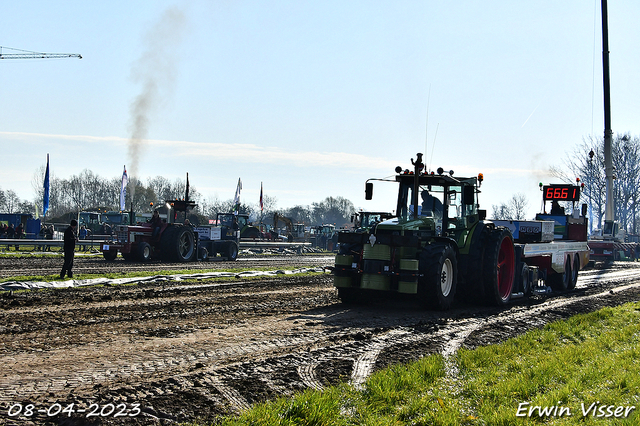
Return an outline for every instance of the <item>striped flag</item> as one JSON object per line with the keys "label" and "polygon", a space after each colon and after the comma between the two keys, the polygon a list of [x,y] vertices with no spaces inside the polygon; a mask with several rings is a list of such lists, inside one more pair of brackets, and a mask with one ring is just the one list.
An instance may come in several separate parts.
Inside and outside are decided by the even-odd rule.
{"label": "striped flag", "polygon": [[125,164],[121,182],[120,203],[120,210],[123,211],[125,210],[126,186],[127,188],[128,182],[128,177],[126,169],[126,165]]}
{"label": "striped flag", "polygon": [[237,214],[239,213],[240,205],[240,194],[242,187],[242,183],[240,178],[239,178],[235,195],[234,200],[234,213]]}

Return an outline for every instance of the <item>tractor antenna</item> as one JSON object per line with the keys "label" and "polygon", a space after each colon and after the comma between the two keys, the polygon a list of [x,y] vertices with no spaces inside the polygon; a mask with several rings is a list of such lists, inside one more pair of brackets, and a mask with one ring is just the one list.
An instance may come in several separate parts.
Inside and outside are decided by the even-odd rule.
{"label": "tractor antenna", "polygon": [[429,111],[430,99],[431,83],[429,87],[428,98],[427,106],[426,119],[425,139],[425,151],[424,149],[425,155],[428,151],[427,147],[428,145],[428,119]]}
{"label": "tractor antenna", "polygon": [[[431,156],[429,162],[430,166],[432,164],[433,154],[435,146],[435,144],[437,136],[439,125],[439,123],[438,122],[436,129],[436,131],[434,136],[434,140],[433,142]],[[430,167],[429,168],[430,170]]]}

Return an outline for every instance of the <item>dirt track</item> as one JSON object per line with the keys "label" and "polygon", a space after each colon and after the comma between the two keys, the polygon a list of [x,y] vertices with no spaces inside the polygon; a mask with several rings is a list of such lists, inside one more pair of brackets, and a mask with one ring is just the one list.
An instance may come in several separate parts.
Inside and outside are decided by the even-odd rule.
{"label": "dirt track", "polygon": [[[576,292],[517,302],[502,310],[458,305],[448,313],[427,312],[402,300],[349,308],[339,303],[329,274],[308,278],[289,276],[274,279],[215,283],[187,282],[24,292],[0,295],[0,366],[0,424],[153,424],[200,419],[214,419],[217,415],[238,412],[257,402],[342,381],[360,384],[371,372],[391,364],[416,359],[430,353],[452,354],[460,346],[471,347],[500,341],[560,318],[640,298],[640,264],[620,263],[608,270],[595,269],[581,272]],[[269,264],[331,265],[331,258],[296,256],[238,261],[235,265],[249,269]],[[99,267],[106,262],[94,259],[78,259],[76,270]],[[144,265],[115,262],[108,268],[165,268],[160,264]],[[30,260],[33,266],[57,270],[60,260]],[[65,414],[47,416],[70,406],[77,412],[70,418]],[[11,261],[1,260],[2,271],[12,268]],[[30,407],[34,413],[24,416]],[[82,414],[77,409],[90,409]]]}

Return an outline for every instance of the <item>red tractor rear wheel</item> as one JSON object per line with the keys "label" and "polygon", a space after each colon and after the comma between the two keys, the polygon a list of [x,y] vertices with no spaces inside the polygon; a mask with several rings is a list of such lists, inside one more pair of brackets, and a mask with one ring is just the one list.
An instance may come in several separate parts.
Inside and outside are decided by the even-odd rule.
{"label": "red tractor rear wheel", "polygon": [[498,306],[506,304],[510,300],[515,278],[515,253],[513,239],[510,231],[504,228],[497,228],[491,232],[489,240],[485,249],[483,272],[483,284],[487,303]]}
{"label": "red tractor rear wheel", "polygon": [[177,225],[169,226],[162,233],[160,241],[161,255],[164,260],[176,262],[187,262],[192,260],[194,256],[196,248],[195,245],[195,236],[191,228],[187,226]]}

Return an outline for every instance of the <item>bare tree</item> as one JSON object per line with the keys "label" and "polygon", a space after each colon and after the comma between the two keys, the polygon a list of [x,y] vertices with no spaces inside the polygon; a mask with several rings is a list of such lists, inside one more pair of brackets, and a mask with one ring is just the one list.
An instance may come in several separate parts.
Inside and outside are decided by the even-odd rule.
{"label": "bare tree", "polygon": [[297,205],[284,211],[284,215],[290,218],[295,222],[307,224],[311,224],[312,218],[312,210],[307,206]]}
{"label": "bare tree", "polygon": [[312,221],[319,225],[329,223],[336,224],[336,226],[341,226],[350,221],[350,216],[355,212],[355,208],[352,202],[342,197],[338,196],[339,197],[328,197],[324,200],[320,202],[316,202],[312,203]]}
{"label": "bare tree", "polygon": [[499,205],[492,205],[492,211],[491,218],[495,220],[512,220],[513,214],[507,203],[503,203]]}
{"label": "bare tree", "polygon": [[[602,138],[589,137],[584,139],[564,161],[564,167],[551,167],[551,173],[566,183],[575,183],[578,177],[584,185],[581,200],[587,203],[590,217],[590,230],[601,227],[603,223],[606,200],[606,185],[604,161],[604,142]],[[614,181],[613,192],[615,217],[627,231],[638,233],[637,222],[638,208],[637,204],[640,200],[640,139],[626,134],[618,134],[612,140],[612,160],[614,171]]]}
{"label": "bare tree", "polygon": [[513,195],[511,199],[507,203],[503,203],[497,206],[495,205],[492,206],[492,218],[496,220],[522,220],[526,219],[526,209],[528,206],[528,201],[525,195],[521,193],[518,193]]}
{"label": "bare tree", "polygon": [[513,219],[516,220],[522,220],[526,219],[526,210],[528,206],[528,201],[526,197],[523,193],[517,193],[511,198],[510,203],[512,209]]}
{"label": "bare tree", "polygon": [[10,214],[19,212],[17,210],[19,206],[21,201],[18,196],[16,192],[12,190],[7,190],[5,193],[5,211]]}
{"label": "bare tree", "polygon": [[4,190],[0,189],[0,212],[5,211],[6,199],[6,195]]}

